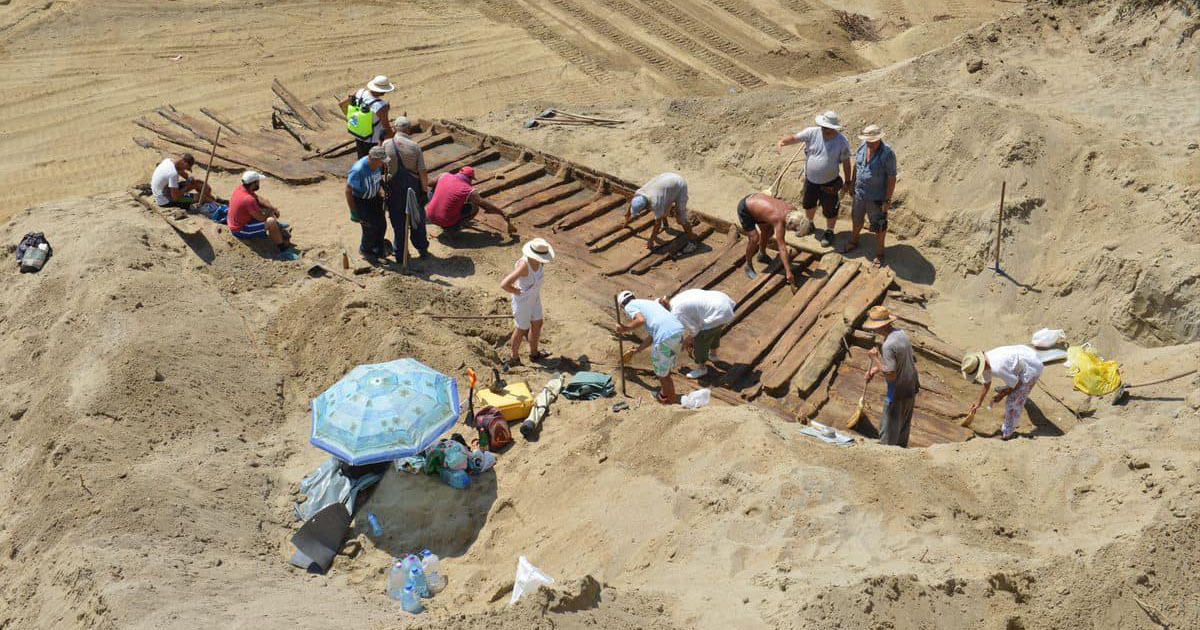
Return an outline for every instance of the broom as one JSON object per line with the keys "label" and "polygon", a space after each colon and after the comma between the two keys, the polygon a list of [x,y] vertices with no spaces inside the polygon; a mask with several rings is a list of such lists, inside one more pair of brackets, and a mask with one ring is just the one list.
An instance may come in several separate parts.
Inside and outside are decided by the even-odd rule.
{"label": "broom", "polygon": [[785,173],[805,147],[801,146],[790,158],[772,184],[766,189],[762,191],[765,194],[773,197],[777,197],[778,187]]}
{"label": "broom", "polygon": [[[865,411],[865,396],[870,380],[868,377],[864,382],[863,390],[862,394],[858,400],[855,411],[847,421],[845,425],[847,429],[854,429],[863,416]],[[850,353],[850,348],[843,337],[842,342],[848,356]],[[868,364],[871,362],[868,357]],[[870,366],[868,365],[868,373]]]}

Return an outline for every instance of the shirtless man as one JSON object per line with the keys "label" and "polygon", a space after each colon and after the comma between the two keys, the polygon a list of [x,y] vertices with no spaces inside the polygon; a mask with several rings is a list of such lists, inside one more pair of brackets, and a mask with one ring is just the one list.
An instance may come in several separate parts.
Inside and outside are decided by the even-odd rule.
{"label": "shirtless man", "polygon": [[752,279],[757,276],[753,266],[753,261],[756,248],[758,252],[758,260],[766,265],[772,260],[766,253],[767,242],[773,234],[782,259],[787,282],[794,285],[795,279],[785,238],[786,230],[785,226],[786,216],[796,208],[791,204],[761,192],[757,192],[746,196],[738,203],[737,212],[741,232],[748,237],[744,262],[745,274]]}

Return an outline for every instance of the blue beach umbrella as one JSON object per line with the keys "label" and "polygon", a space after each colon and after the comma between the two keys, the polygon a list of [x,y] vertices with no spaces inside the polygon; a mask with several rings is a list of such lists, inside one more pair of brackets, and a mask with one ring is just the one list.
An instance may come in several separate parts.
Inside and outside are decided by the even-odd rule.
{"label": "blue beach umbrella", "polygon": [[312,444],[353,465],[361,465],[407,457],[418,453],[431,444],[455,423],[461,411],[456,380],[408,357],[385,363],[359,365],[331,387],[312,401]]}

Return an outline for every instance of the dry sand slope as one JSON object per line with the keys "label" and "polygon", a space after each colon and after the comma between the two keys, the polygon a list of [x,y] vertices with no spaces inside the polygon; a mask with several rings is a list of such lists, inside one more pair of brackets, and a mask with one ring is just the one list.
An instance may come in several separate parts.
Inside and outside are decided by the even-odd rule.
{"label": "dry sand slope", "polygon": [[[506,312],[497,285],[518,249],[485,234],[451,247],[435,242],[436,270],[419,278],[372,274],[365,291],[331,280],[305,280],[301,265],[272,262],[210,227],[188,242],[116,191],[147,174],[157,157],[132,146],[130,119],[164,103],[229,111],[245,127],[264,123],[270,76],[278,76],[306,97],[348,87],[370,73],[339,56],[365,36],[387,72],[410,79],[407,108],[425,115],[471,115],[497,132],[636,180],[670,167],[692,178],[699,207],[731,213],[738,196],[766,182],[780,162],[769,143],[832,104],[853,126],[880,121],[902,157],[895,265],[903,283],[931,285],[942,335],[965,345],[1022,341],[1033,324],[1062,322],[1076,339],[1093,338],[1145,377],[1197,362],[1197,201],[1196,15],[1165,7],[1130,13],[1113,4],[865,3],[847,6],[880,24],[881,42],[821,41],[817,17],[832,9],[813,0],[604,2],[570,0],[443,3],[180,2],[30,2],[14,0],[0,6],[0,214],[17,214],[0,232],[7,245],[34,228],[48,233],[57,253],[38,276],[0,268],[0,628],[298,628],[356,627],[646,628],[1156,628],[1138,600],[1175,628],[1200,627],[1200,465],[1198,377],[1154,389],[1125,408],[1104,408],[1062,439],[971,442],[908,452],[878,447],[827,448],[796,435],[797,427],[740,407],[668,412],[637,397],[630,411],[612,415],[606,401],[558,404],[540,443],[518,443],[490,475],[460,493],[427,478],[390,474],[369,500],[387,528],[381,540],[359,531],[328,577],[307,576],[286,566],[293,488],[324,457],[307,443],[308,401],[354,364],[412,355],[448,373],[496,362],[509,326],[505,319],[447,328],[415,312]],[[309,254],[329,258],[356,244],[334,181],[295,189],[268,182],[266,193],[284,208]],[[585,278],[550,271],[546,343],[557,352],[611,356],[606,313],[588,312],[573,292]],[[451,585],[419,620],[408,620],[381,592],[388,556],[427,544],[444,555]],[[565,103],[638,119],[624,130],[521,131],[518,122],[542,107]],[[1011,220],[1005,267],[1023,287],[982,272],[1000,180],[1008,180]],[[511,609],[504,604],[521,553],[560,582]],[[684,7],[705,20],[663,30]],[[1016,12],[937,47],[1009,7]],[[828,66],[809,63],[814,52],[828,50]],[[765,82],[747,93],[737,76]]]}

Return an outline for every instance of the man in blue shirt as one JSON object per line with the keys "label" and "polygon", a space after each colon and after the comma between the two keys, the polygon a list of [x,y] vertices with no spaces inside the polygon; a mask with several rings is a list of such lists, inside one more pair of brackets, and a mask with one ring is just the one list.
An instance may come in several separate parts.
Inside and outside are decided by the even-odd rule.
{"label": "man in blue shirt", "polygon": [[889,212],[897,175],[897,161],[894,151],[881,141],[884,135],[878,125],[868,125],[858,137],[864,141],[858,148],[855,158],[852,195],[852,236],[843,251],[848,252],[857,247],[859,236],[865,222],[869,219],[869,229],[876,234],[877,247],[874,265],[878,267],[884,264],[884,251]]}
{"label": "man in blue shirt", "polygon": [[617,302],[631,319],[628,325],[616,324],[616,330],[619,335],[644,327],[650,335],[650,339],[644,340],[640,346],[625,353],[623,359],[627,364],[637,353],[651,346],[651,361],[654,373],[659,379],[661,388],[657,400],[663,404],[671,404],[675,402],[675,390],[671,371],[675,366],[682,347],[685,329],[683,325],[674,315],[655,300],[636,299],[632,291],[623,291],[617,295]]}
{"label": "man in blue shirt", "polygon": [[365,257],[372,258],[386,257],[388,252],[384,246],[384,239],[386,228],[382,190],[382,181],[383,169],[389,159],[383,146],[374,146],[369,150],[368,155],[356,161],[349,171],[345,190],[346,198],[352,221],[359,223],[362,230],[359,253]]}

